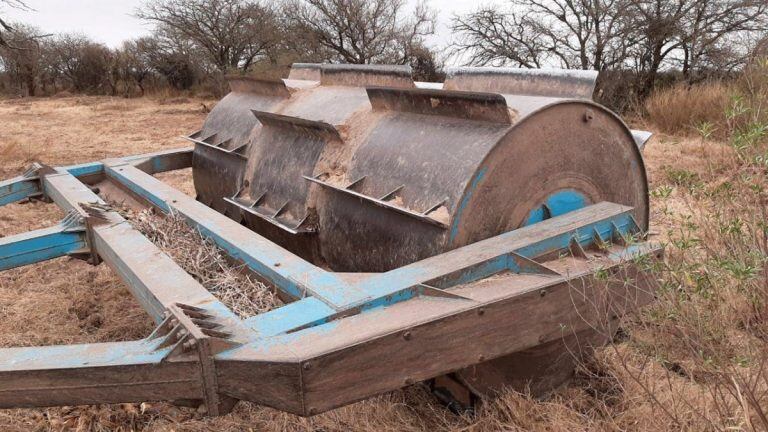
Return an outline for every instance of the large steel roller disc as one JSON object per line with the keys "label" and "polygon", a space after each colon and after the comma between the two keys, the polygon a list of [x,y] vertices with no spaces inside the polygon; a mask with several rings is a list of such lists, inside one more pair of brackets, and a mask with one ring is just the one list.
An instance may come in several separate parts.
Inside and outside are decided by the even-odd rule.
{"label": "large steel roller disc", "polygon": [[633,207],[635,218],[642,229],[647,229],[649,204],[646,174],[640,152],[628,128],[619,118],[604,108],[590,102],[572,101],[552,105],[528,116],[515,125],[484,160],[465,191],[460,211],[452,223],[453,227],[448,246],[452,248],[469,244],[592,204],[603,201],[608,201]]}

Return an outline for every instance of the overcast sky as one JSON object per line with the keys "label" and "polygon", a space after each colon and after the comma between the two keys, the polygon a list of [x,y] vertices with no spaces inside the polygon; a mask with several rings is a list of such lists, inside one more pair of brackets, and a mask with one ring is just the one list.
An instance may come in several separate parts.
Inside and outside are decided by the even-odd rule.
{"label": "overcast sky", "polygon": [[[132,16],[136,8],[144,3],[144,0],[23,0],[32,10],[21,10],[4,6],[0,12],[11,21],[19,21],[39,27],[43,31],[52,33],[65,32],[78,32],[83,33],[100,42],[115,48],[124,40],[147,34],[151,27]],[[500,3],[504,0],[431,0],[430,5],[438,11],[439,22],[437,36],[430,42],[435,45],[444,45],[450,38],[450,32],[447,26],[452,15],[473,10],[483,4]]]}

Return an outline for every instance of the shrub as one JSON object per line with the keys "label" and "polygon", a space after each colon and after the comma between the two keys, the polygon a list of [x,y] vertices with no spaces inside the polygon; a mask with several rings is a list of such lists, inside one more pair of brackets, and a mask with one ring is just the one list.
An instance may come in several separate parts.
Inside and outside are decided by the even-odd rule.
{"label": "shrub", "polygon": [[698,128],[704,124],[712,125],[716,134],[721,137],[725,133],[726,125],[725,113],[730,105],[733,91],[729,86],[721,82],[710,82],[690,86],[681,84],[668,88],[656,91],[645,101],[645,107],[649,120],[663,132],[671,134],[695,134]]}

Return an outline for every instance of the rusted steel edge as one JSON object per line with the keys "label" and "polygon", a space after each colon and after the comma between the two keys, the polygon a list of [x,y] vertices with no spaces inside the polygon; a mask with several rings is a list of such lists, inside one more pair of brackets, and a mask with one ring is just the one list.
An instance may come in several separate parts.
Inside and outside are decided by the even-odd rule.
{"label": "rusted steel edge", "polygon": [[447,69],[447,74],[443,88],[449,90],[483,91],[507,94],[542,96],[565,98],[592,99],[598,75],[598,71],[555,69],[494,68],[488,67],[460,67]]}

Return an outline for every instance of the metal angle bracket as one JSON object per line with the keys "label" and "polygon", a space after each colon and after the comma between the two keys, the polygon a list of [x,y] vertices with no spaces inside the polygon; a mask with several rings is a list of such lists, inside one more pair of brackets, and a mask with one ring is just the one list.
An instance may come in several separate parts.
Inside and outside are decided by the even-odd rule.
{"label": "metal angle bracket", "polygon": [[86,240],[89,246],[89,257],[88,262],[95,266],[100,264],[103,261],[96,251],[94,246],[93,227],[95,226],[110,223],[109,214],[115,211],[110,205],[97,202],[93,202],[91,203],[78,203],[78,207],[83,210],[83,216],[86,228]]}
{"label": "metal angle bracket", "polygon": [[545,276],[562,276],[560,273],[534,260],[514,252],[508,253],[509,259],[509,268],[516,273],[523,274],[535,274]]}
{"label": "metal angle bracket", "polygon": [[30,180],[37,180],[39,183],[39,188],[40,192],[30,195],[29,198],[34,198],[42,200],[44,202],[49,203],[52,201],[45,195],[43,185],[45,176],[51,174],[56,174],[57,172],[55,168],[38,162],[33,162],[23,173],[21,177]]}
{"label": "metal angle bracket", "polygon": [[71,252],[68,255],[73,258],[83,260],[95,265],[98,264],[98,256],[94,250],[89,228],[88,227],[87,218],[77,211],[71,210],[65,216],[60,223],[63,232],[85,232],[85,247],[79,249]]}
{"label": "metal angle bracket", "polygon": [[203,400],[209,414],[215,416],[226,414],[233,408],[236,400],[225,395],[219,394],[218,385],[214,355],[240,345],[222,325],[216,322],[215,317],[204,309],[181,303],[177,303],[167,308],[165,313],[166,317],[150,336],[147,340],[159,340],[155,350],[171,347],[163,358],[163,362],[171,362],[176,359],[187,359],[197,356],[200,367],[201,382],[203,390]]}

